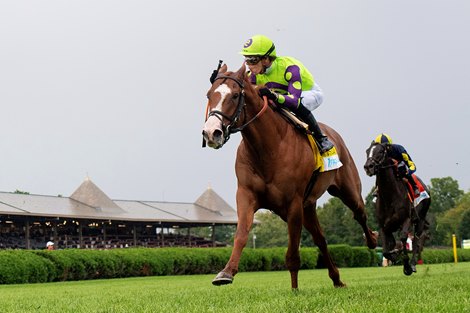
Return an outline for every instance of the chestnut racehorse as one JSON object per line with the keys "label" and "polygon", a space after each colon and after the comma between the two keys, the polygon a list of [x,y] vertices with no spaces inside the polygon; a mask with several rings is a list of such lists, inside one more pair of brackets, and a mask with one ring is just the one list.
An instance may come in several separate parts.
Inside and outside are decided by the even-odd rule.
{"label": "chestnut racehorse", "polygon": [[[407,185],[397,173],[397,162],[389,156],[390,146],[386,144],[381,144],[372,142],[370,146],[366,151],[367,157],[364,167],[365,171],[368,176],[376,175],[377,196],[375,207],[375,213],[381,236],[384,257],[394,262],[402,255],[403,265],[403,271],[405,275],[410,275],[416,271],[417,257],[423,249],[424,243],[427,238],[428,223],[426,219],[426,216],[431,203],[430,192],[424,183],[418,178],[424,188],[424,197],[415,207],[414,202],[409,195]],[[412,257],[410,261],[406,247],[407,238],[410,233],[413,233],[412,246]],[[400,242],[397,246],[394,233],[398,232]]]}
{"label": "chestnut racehorse", "polygon": [[217,149],[223,146],[231,134],[240,131],[243,138],[238,148],[235,167],[238,183],[236,197],[238,220],[231,257],[225,267],[213,281],[214,285],[231,284],[237,271],[240,258],[254,220],[254,214],[259,208],[269,209],[281,217],[288,225],[289,242],[286,257],[286,265],[291,275],[291,288],[297,289],[300,264],[299,246],[301,237],[302,225],[311,233],[314,243],[319,247],[331,278],[335,287],[345,286],[340,279],[339,272],[328,251],[326,241],[320,226],[316,211],[316,201],[326,191],[342,200],[354,213],[354,217],[361,226],[369,248],[375,248],[377,243],[377,233],[370,230],[366,223],[367,219],[361,194],[361,184],[357,169],[347,148],[339,134],[328,126],[321,124],[321,129],[335,145],[343,166],[338,169],[324,172],[315,171],[315,160],[307,137],[289,123],[269,106],[266,98],[262,99],[258,94],[256,87],[249,82],[244,65],[236,72],[228,72],[224,64],[208,93],[207,119],[203,129],[204,139],[208,146]]}

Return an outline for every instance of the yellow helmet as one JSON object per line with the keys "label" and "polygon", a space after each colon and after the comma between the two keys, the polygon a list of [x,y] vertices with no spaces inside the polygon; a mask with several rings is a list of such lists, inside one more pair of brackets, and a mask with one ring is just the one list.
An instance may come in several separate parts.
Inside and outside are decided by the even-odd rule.
{"label": "yellow helmet", "polygon": [[392,140],[390,136],[384,133],[382,133],[375,138],[374,142],[381,144],[392,144]]}
{"label": "yellow helmet", "polygon": [[246,41],[240,53],[245,56],[253,56],[257,55],[262,56],[276,56],[276,52],[274,43],[267,36],[261,35],[255,35]]}

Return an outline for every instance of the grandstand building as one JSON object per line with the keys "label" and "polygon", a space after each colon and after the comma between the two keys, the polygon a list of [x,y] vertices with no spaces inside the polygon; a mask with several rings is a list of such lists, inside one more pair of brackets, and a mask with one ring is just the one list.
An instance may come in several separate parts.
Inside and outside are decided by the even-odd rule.
{"label": "grandstand building", "polygon": [[[218,226],[237,225],[237,212],[209,187],[194,203],[127,200],[112,200],[88,178],[69,197],[36,195],[30,194],[0,192],[0,248],[44,249],[47,241],[53,241],[56,248],[77,248],[102,249],[132,247],[201,246],[206,247],[224,245],[215,241],[215,236]],[[192,236],[190,229],[197,227],[211,227],[211,239]]]}

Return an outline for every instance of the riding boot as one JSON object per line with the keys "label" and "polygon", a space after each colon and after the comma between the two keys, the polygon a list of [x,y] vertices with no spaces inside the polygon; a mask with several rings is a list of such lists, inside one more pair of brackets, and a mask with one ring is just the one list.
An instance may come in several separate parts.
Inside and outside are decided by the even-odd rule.
{"label": "riding boot", "polygon": [[409,183],[411,184],[414,194],[416,197],[420,195],[420,192],[418,187],[415,181],[412,176],[413,175],[408,175],[407,178]]}
{"label": "riding boot", "polygon": [[308,124],[310,131],[312,131],[314,139],[316,141],[321,153],[328,151],[334,147],[334,146],[322,132],[318,124],[311,111],[309,110],[301,104],[300,104],[298,108],[295,112],[304,122]]}

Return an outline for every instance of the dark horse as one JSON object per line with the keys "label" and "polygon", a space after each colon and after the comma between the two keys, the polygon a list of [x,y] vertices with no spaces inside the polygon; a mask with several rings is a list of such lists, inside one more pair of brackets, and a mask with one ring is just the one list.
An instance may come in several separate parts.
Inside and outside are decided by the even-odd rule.
{"label": "dark horse", "polygon": [[244,65],[236,72],[229,72],[224,64],[207,95],[208,99],[207,118],[203,131],[203,136],[209,147],[217,149],[223,146],[231,134],[240,131],[242,135],[242,140],[238,148],[235,167],[238,183],[236,196],[238,220],[231,257],[225,267],[213,281],[214,285],[230,284],[238,270],[239,261],[253,223],[255,212],[261,208],[269,209],[281,217],[288,225],[289,242],[286,257],[286,265],[291,275],[291,285],[294,290],[298,287],[298,273],[300,266],[299,246],[301,237],[302,225],[311,233],[315,243],[320,249],[335,287],[345,286],[340,279],[338,270],[332,260],[316,214],[316,200],[327,190],[332,195],[339,197],[354,213],[354,217],[362,227],[369,248],[375,248],[377,243],[377,233],[371,231],[367,226],[363,200],[361,196],[361,183],[354,162],[341,137],[331,128],[322,124],[321,128],[335,144],[343,166],[338,169],[320,173],[314,172],[315,162],[309,140],[269,106],[266,98],[260,98],[256,88],[248,80]]}
{"label": "dark horse", "polygon": [[[368,176],[376,175],[377,197],[375,205],[376,218],[380,229],[380,236],[382,240],[383,254],[385,257],[393,262],[397,261],[400,255],[403,255],[404,275],[410,275],[416,271],[417,256],[422,251],[427,235],[428,224],[426,217],[432,199],[429,196],[419,202],[415,208],[414,202],[409,194],[409,189],[405,180],[398,175],[397,170],[397,161],[393,159],[389,156],[389,151],[390,145],[372,142],[371,146],[366,150],[367,158],[364,168]],[[408,234],[413,232],[414,236],[412,240],[412,252],[411,265],[406,247],[406,242]],[[400,241],[397,245],[394,235],[398,230]],[[420,181],[428,196],[430,194],[428,188]]]}

